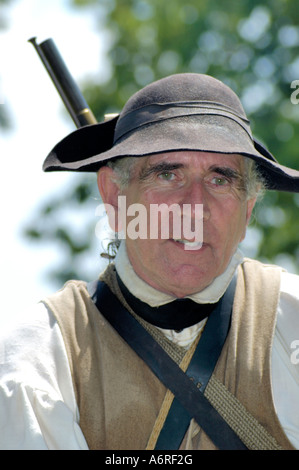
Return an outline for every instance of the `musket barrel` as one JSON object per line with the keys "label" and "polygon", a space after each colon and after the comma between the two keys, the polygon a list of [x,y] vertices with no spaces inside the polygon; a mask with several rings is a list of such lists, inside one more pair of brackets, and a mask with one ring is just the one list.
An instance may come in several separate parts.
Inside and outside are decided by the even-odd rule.
{"label": "musket barrel", "polygon": [[95,124],[97,121],[89,107],[78,86],[74,80],[60,54],[53,40],[49,38],[38,45],[35,37],[28,40],[32,43],[41,59],[53,82],[62,99],[74,122],[77,127],[82,127],[86,125]]}

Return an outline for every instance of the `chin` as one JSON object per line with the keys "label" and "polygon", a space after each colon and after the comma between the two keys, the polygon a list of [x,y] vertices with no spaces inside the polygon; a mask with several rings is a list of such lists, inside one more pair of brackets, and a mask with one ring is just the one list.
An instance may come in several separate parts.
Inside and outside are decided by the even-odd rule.
{"label": "chin", "polygon": [[188,276],[184,276],[181,280],[177,276],[175,285],[172,280],[172,285],[170,284],[169,292],[173,295],[178,298],[182,298],[200,292],[206,288],[213,280],[212,276],[208,277],[200,278],[193,276],[188,280]]}

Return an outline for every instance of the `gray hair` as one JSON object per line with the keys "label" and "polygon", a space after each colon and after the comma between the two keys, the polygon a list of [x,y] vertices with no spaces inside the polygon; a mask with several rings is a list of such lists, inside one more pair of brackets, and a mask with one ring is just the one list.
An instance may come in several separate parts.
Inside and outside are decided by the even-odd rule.
{"label": "gray hair", "polygon": [[257,198],[257,197],[261,198],[266,188],[266,183],[264,178],[260,171],[260,170],[254,159],[245,157],[244,159],[245,163],[245,187],[246,195],[247,199]]}
{"label": "gray hair", "polygon": [[140,157],[123,157],[112,160],[108,161],[107,166],[114,170],[116,178],[115,179],[121,190],[127,188],[131,180],[134,167]]}

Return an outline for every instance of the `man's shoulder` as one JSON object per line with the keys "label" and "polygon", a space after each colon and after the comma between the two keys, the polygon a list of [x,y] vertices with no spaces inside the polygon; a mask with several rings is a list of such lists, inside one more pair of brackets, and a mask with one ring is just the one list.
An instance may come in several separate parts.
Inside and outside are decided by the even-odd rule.
{"label": "man's shoulder", "polygon": [[[88,291],[88,286],[90,282],[85,280],[71,279],[66,282],[61,288],[49,295],[45,297],[42,301],[45,303],[62,301],[63,302],[72,301],[81,297],[90,298]],[[108,284],[110,284],[110,280],[113,276],[115,270],[113,262],[103,270],[95,280],[95,281],[99,280],[103,281]]]}
{"label": "man's shoulder", "polygon": [[252,268],[263,269],[273,269],[283,271],[285,271],[286,270],[282,267],[278,265],[260,260],[255,259],[247,257],[244,257],[241,264],[243,266],[251,266]]}
{"label": "man's shoulder", "polygon": [[90,301],[90,297],[88,293],[87,286],[87,282],[82,280],[69,280],[58,290],[47,296],[43,298],[41,302],[47,306],[52,312],[59,310],[69,311],[74,309],[76,306]]}
{"label": "man's shoulder", "polygon": [[298,290],[299,274],[293,273],[289,271],[284,267],[276,264],[263,261],[247,257],[244,257],[241,263],[241,266],[247,268],[263,270],[275,270],[280,272],[282,281],[284,281],[284,287],[287,287],[289,283],[292,286],[296,285]]}
{"label": "man's shoulder", "polygon": [[250,281],[252,284],[253,282],[256,284],[260,283],[260,287],[265,284],[266,285],[271,284],[272,286],[275,282],[278,285],[281,281],[281,276],[284,271],[284,269],[280,266],[273,264],[250,258],[244,257],[239,267],[239,274],[243,273],[243,277]]}
{"label": "man's shoulder", "polygon": [[102,316],[94,302],[89,291],[89,285],[94,283],[81,280],[68,280],[61,289],[44,298],[42,302],[54,317],[61,330],[66,332],[70,336],[76,337],[79,331],[86,331],[86,328],[102,320]]}
{"label": "man's shoulder", "polygon": [[273,273],[275,272],[279,275],[280,285],[280,294],[281,298],[286,299],[290,301],[295,301],[299,309],[299,275],[295,273],[290,272],[285,268],[281,266],[249,258],[244,258],[242,262],[240,267],[245,271],[249,272],[253,274],[259,272],[263,273],[265,279],[269,279],[269,282],[271,282]]}
{"label": "man's shoulder", "polygon": [[61,288],[56,291],[45,297],[45,299],[60,298],[58,297],[64,296],[71,293],[71,292],[84,291],[86,290],[87,282],[82,280],[77,280],[73,279],[66,282]]}

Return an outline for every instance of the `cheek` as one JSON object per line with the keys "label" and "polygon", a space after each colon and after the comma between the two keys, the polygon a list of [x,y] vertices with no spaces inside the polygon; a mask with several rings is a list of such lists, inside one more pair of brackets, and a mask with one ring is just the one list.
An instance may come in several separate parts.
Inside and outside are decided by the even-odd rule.
{"label": "cheek", "polygon": [[246,234],[247,222],[247,211],[245,206],[242,207],[238,209],[235,213],[235,218],[233,215],[231,218],[231,222],[230,226],[232,231],[237,243],[240,243],[244,238]]}
{"label": "cheek", "polygon": [[159,192],[154,190],[147,185],[143,184],[141,185],[131,185],[129,191],[124,191],[124,195],[126,196],[127,206],[131,204],[142,204],[146,207],[150,207],[150,204],[156,204],[160,202],[163,202],[165,198],[163,198]]}
{"label": "cheek", "polygon": [[222,204],[215,204],[214,208],[211,211],[210,224],[216,228],[218,232],[222,237],[227,239],[227,242],[232,241],[230,242],[241,241],[244,237],[246,232],[247,220],[247,204],[244,202],[240,203],[239,201],[231,200],[232,201],[227,200]]}
{"label": "cheek", "polygon": [[184,188],[180,187],[174,188],[168,185],[146,183],[142,183],[144,184],[140,185],[138,193],[147,204],[157,204],[168,203],[166,204],[178,203],[184,199]]}
{"label": "cheek", "polygon": [[135,271],[141,278],[150,283],[151,279],[154,279],[161,267],[163,254],[158,240],[145,240],[143,239],[131,240],[127,237],[126,242],[127,253],[130,261]]}

